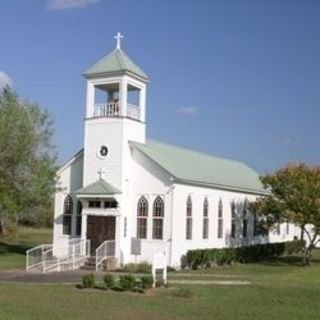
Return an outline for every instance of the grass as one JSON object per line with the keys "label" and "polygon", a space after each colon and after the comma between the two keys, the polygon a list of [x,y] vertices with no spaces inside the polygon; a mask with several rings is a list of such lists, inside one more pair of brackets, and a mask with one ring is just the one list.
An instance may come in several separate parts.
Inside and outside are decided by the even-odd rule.
{"label": "grass", "polygon": [[[208,280],[220,278],[233,279],[249,279],[253,285],[243,286],[186,285],[172,285],[168,288],[155,289],[146,294],[128,293],[85,289],[80,291],[73,285],[51,284],[29,284],[0,282],[0,319],[13,320],[59,319],[70,320],[126,319],[131,320],[140,319],[167,320],[246,319],[272,319],[291,320],[320,319],[320,251],[316,251],[314,262],[310,267],[303,267],[297,257],[284,258],[255,264],[240,265],[188,272],[179,278]],[[36,235],[32,236],[33,231],[26,229],[21,229],[15,239],[11,239],[9,244],[1,244],[0,248],[8,250],[7,254],[0,253],[0,269],[10,264],[19,267],[20,262],[24,265],[24,252],[21,248],[32,245],[49,242],[51,236],[49,230],[37,230]],[[173,278],[178,278],[174,273],[169,276]],[[14,246],[11,241],[16,243]]]}
{"label": "grass", "polygon": [[89,319],[93,320],[100,319],[153,319],[157,320],[164,319],[173,320],[192,319],[202,320],[209,319],[274,319],[319,319],[320,311],[319,297],[320,293],[320,264],[316,263],[309,267],[300,267],[288,265],[276,265],[254,264],[242,266],[223,267],[206,272],[211,275],[235,273],[251,279],[254,284],[246,286],[178,285],[151,291],[151,294],[120,293],[108,291],[90,290],[80,290],[70,285],[57,285],[5,283],[0,283],[0,319],[12,320],[17,319],[41,319],[45,316],[46,320],[57,319]]}
{"label": "grass", "polygon": [[25,254],[26,250],[30,248],[38,245],[52,242],[52,229],[39,228],[19,227],[12,232],[7,235],[3,238],[0,238],[0,270],[6,270],[23,269],[25,266]]}

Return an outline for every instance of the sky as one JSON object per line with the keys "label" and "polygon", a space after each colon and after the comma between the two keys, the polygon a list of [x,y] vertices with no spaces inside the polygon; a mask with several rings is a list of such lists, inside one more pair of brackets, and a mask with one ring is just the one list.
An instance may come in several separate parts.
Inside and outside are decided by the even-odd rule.
{"label": "sky", "polygon": [[309,164],[320,164],[320,1],[313,0],[105,0],[0,0],[0,87],[7,83],[13,87],[19,95],[49,110],[55,120],[55,142],[57,146],[59,163],[63,163],[83,146],[83,123],[85,108],[86,80],[81,76],[85,70],[115,48],[114,36],[118,31],[123,34],[122,49],[150,76],[147,91],[147,136],[154,139],[215,155],[243,161],[261,174],[273,172],[289,162],[305,162]]}

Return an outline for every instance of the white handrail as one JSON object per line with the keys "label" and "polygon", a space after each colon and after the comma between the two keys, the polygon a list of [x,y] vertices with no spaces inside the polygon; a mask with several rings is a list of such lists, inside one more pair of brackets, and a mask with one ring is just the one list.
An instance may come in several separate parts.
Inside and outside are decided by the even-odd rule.
{"label": "white handrail", "polygon": [[[31,249],[27,250],[27,261],[26,272],[37,267],[41,271],[44,273],[55,270],[59,271],[61,270],[61,266],[67,264],[72,265],[72,270],[74,270],[82,261],[90,256],[90,240],[77,239],[73,239],[68,242],[67,248],[63,247],[66,252],[64,256],[55,257],[53,253],[53,245],[44,245]],[[30,251],[35,254],[36,263],[30,264]],[[48,248],[47,251],[43,249]]]}
{"label": "white handrail", "polygon": [[26,271],[29,271],[30,269],[35,267],[41,264],[41,257],[48,251],[52,250],[52,244],[44,244],[27,250],[26,253],[27,258],[26,265]]}
{"label": "white handrail", "polygon": [[115,257],[115,240],[105,240],[96,250],[96,272],[103,261],[104,261],[108,258],[113,257]]}

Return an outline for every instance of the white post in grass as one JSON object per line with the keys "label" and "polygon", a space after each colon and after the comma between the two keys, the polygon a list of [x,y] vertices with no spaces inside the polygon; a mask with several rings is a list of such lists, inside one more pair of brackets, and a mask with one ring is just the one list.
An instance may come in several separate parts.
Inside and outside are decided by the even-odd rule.
{"label": "white post in grass", "polygon": [[167,282],[167,262],[166,249],[164,249],[156,253],[154,253],[153,258],[152,269],[153,283],[153,287],[157,286],[156,285],[156,270],[162,270],[162,275],[163,283],[166,284]]}
{"label": "white post in grass", "polygon": [[72,270],[76,269],[75,268],[75,251],[74,248],[75,250],[75,245],[72,245]]}

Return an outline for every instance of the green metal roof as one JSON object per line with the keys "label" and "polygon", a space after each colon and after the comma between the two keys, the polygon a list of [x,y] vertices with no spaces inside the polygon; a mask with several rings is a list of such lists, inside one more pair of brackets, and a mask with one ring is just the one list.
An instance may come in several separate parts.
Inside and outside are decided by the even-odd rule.
{"label": "green metal roof", "polygon": [[104,180],[105,179],[101,179],[83,188],[76,191],[75,193],[78,195],[111,195],[115,194],[120,193],[120,191],[112,185]]}
{"label": "green metal roof", "polygon": [[97,75],[109,74],[124,73],[130,73],[138,76],[146,80],[149,79],[145,72],[130,59],[125,52],[120,49],[116,49],[104,57],[99,61],[87,70],[84,74],[85,77],[89,77]]}
{"label": "green metal roof", "polygon": [[259,174],[243,163],[236,161],[217,157],[182,148],[166,144],[152,140],[147,140],[146,144],[131,142],[130,144],[167,171],[177,182],[196,184],[206,186],[239,191],[244,191],[254,193],[267,193],[259,179]]}

